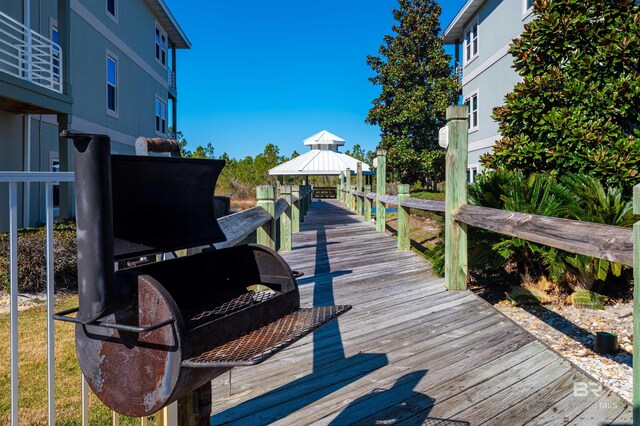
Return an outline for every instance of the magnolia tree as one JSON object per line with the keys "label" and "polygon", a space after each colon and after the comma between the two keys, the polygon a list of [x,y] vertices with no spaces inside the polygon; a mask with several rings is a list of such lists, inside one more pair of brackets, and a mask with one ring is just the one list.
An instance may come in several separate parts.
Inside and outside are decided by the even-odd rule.
{"label": "magnolia tree", "polygon": [[375,99],[366,119],[369,124],[379,125],[381,132],[380,147],[387,149],[388,173],[391,180],[409,183],[444,179],[444,151],[438,147],[437,138],[439,128],[444,125],[446,107],[455,101],[458,91],[458,82],[450,67],[451,57],[444,52],[439,19],[441,8],[434,0],[399,0],[399,7],[392,12],[397,24],[392,26],[393,35],[384,36],[384,43],[379,49],[380,56],[368,56],[367,61],[376,75],[369,80],[381,88],[381,94]]}
{"label": "magnolia tree", "polygon": [[505,105],[494,109],[493,117],[498,121],[502,138],[482,161],[484,166],[493,169],[520,169],[527,173],[556,170],[559,174],[575,172],[589,174],[607,185],[620,187],[628,194],[633,185],[640,182],[640,60],[640,8],[634,0],[537,0],[534,5],[535,20],[525,26],[524,32],[511,45],[510,52],[514,57],[514,67],[522,79],[505,99]]}

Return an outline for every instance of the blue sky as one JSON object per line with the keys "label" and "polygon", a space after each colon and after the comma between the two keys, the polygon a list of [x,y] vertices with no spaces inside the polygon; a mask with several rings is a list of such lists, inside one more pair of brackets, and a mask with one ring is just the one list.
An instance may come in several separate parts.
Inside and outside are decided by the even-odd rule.
{"label": "blue sky", "polygon": [[[268,142],[280,146],[280,153],[288,156],[295,150],[304,153],[303,139],[325,129],[347,140],[345,150],[358,143],[367,150],[374,149],[379,140],[379,129],[364,122],[372,101],[380,91],[367,80],[373,74],[365,62],[367,54],[376,54],[385,34],[390,34],[393,21],[391,11],[398,3],[394,0],[285,0],[240,2],[215,0],[165,1],[193,44],[192,49],[178,51],[178,128],[183,131],[190,149],[212,142],[217,157],[224,152],[236,158],[259,154]],[[446,27],[466,0],[443,0],[442,27]]]}

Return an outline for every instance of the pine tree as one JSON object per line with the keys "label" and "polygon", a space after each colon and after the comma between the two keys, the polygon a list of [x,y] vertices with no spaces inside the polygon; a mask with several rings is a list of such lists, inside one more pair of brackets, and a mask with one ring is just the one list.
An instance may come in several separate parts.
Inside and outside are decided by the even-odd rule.
{"label": "pine tree", "polygon": [[444,151],[438,147],[437,138],[439,128],[444,125],[446,107],[455,101],[459,86],[450,66],[451,57],[444,52],[439,19],[441,8],[434,0],[399,0],[399,7],[392,12],[397,24],[392,26],[393,35],[385,35],[383,44],[379,49],[380,56],[368,56],[367,62],[376,74],[370,81],[382,89],[380,96],[373,100],[373,106],[367,115],[366,122],[381,127],[381,141],[378,147],[387,149],[388,172],[391,180],[412,183],[429,179],[442,180],[444,167],[428,167],[429,162],[444,163]]}
{"label": "pine tree", "polygon": [[622,188],[629,193],[633,185],[640,182],[640,66],[640,8],[634,0],[537,0],[534,5],[535,19],[525,26],[524,32],[512,44],[510,52],[514,57],[514,67],[523,79],[505,99],[505,105],[494,109],[494,118],[498,121],[502,140],[497,143],[492,153],[483,158],[483,166],[495,169],[520,169],[527,173],[555,170],[560,174],[571,173],[587,173],[605,184]]}

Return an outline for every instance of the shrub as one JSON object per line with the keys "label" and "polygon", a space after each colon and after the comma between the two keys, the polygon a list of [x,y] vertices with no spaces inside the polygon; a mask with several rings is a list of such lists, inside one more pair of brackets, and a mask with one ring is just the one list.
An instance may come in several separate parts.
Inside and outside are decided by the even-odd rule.
{"label": "shrub", "polygon": [[503,137],[495,146],[492,153],[483,157],[482,162],[487,168],[508,170],[521,169],[526,175],[543,171],[556,171],[560,174],[573,173],[588,174],[609,185],[620,187],[630,194],[632,186],[640,182],[640,65],[637,59],[640,54],[640,7],[635,0],[537,0],[534,5],[535,19],[525,26],[523,33],[511,43],[510,52],[514,58],[514,67],[522,79],[505,98],[505,104],[494,109],[494,118],[499,122],[499,130]]}
{"label": "shrub", "polygon": [[[553,172],[527,175],[520,171],[494,171],[480,175],[475,183],[469,186],[469,203],[499,209],[621,226],[629,226],[633,224],[632,202],[624,197],[623,190],[615,187],[605,187],[597,180],[589,176],[580,174],[568,174],[559,179]],[[507,270],[516,272],[518,281],[522,283],[535,283],[544,278],[548,278],[555,282],[558,290],[566,285],[573,290],[590,290],[596,283],[607,284],[614,282],[616,277],[621,277],[625,267],[616,263],[567,252],[525,240],[470,227],[468,233],[469,269],[482,273],[497,273],[510,274]],[[428,253],[436,273],[442,273],[444,264],[444,242]]]}
{"label": "shrub", "polygon": [[[29,228],[20,230],[18,234],[18,292],[43,292],[46,288],[46,232],[45,227],[39,228]],[[75,223],[66,221],[55,223],[54,228],[54,276],[56,288],[77,289],[76,238]],[[0,286],[9,292],[10,280],[10,269],[9,234],[0,234]]]}

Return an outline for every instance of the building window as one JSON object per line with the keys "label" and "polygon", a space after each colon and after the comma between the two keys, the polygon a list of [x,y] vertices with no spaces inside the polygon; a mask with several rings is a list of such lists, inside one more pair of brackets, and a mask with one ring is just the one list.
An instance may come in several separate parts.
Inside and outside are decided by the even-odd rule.
{"label": "building window", "polygon": [[167,63],[167,38],[166,33],[163,32],[158,25],[156,25],[155,32],[155,52],[156,60],[162,65],[166,67]]}
{"label": "building window", "polygon": [[534,0],[522,0],[523,2],[523,17],[527,17],[528,15],[532,13]]}
{"label": "building window", "polygon": [[465,104],[467,105],[468,109],[468,119],[469,131],[473,131],[478,130],[478,92],[476,91],[468,96],[465,100]]}
{"label": "building window", "polygon": [[106,0],[106,9],[107,15],[117,22],[117,0]]}
{"label": "building window", "polygon": [[478,56],[478,22],[476,19],[472,24],[467,27],[465,31],[464,54],[465,64],[469,63],[473,59]]}
{"label": "building window", "polygon": [[165,135],[167,128],[166,129],[167,121],[167,103],[161,99],[156,97],[155,100],[155,131],[160,134]]}
{"label": "building window", "polygon": [[476,182],[477,176],[479,173],[479,165],[477,164],[473,164],[475,165],[470,165],[467,170],[467,182],[471,184]]}
{"label": "building window", "polygon": [[106,101],[107,112],[117,113],[118,103],[117,101],[118,97],[118,62],[116,58],[110,55],[107,55],[107,67],[106,90],[106,95],[107,103]]}

